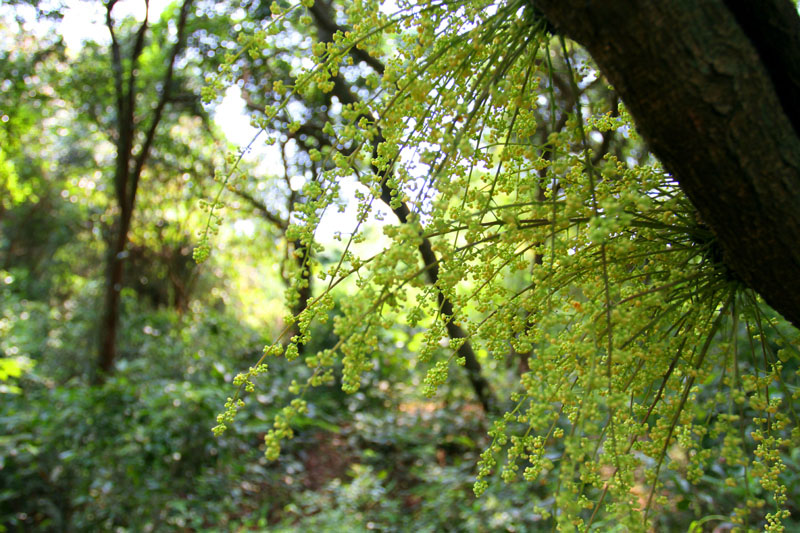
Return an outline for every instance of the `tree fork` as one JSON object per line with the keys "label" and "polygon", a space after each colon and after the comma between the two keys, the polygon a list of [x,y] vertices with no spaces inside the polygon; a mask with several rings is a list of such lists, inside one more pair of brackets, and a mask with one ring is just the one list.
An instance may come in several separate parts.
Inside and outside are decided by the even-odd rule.
{"label": "tree fork", "polygon": [[151,117],[151,122],[138,152],[134,155],[134,142],[137,120],[135,111],[137,65],[145,45],[145,37],[148,27],[147,15],[136,33],[136,39],[129,58],[130,65],[126,85],[121,47],[115,33],[112,11],[118,0],[110,0],[106,6],[106,24],[111,37],[111,56],[116,95],[117,149],[114,182],[115,195],[120,212],[108,253],[104,305],[99,324],[98,367],[93,381],[100,383],[113,370],[117,354],[117,338],[120,316],[120,294],[123,279],[125,255],[139,182],[150,153],[151,147],[165,108],[169,100],[176,61],[185,44],[185,28],[193,0],[184,0],[179,15],[176,42],[172,48],[167,69],[163,78],[163,90]]}

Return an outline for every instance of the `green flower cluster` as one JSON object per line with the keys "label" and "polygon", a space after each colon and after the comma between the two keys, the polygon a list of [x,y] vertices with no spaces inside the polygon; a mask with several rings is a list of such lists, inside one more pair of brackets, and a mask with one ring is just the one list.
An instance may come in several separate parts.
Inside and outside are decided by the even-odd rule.
{"label": "green flower cluster", "polygon": [[[313,320],[327,320],[336,286],[355,286],[358,296],[346,299],[334,321],[337,346],[303,358],[313,375],[290,389],[297,397],[277,415],[265,440],[267,457],[277,458],[282,440],[292,437],[292,419],[306,412],[305,390],[333,380],[334,367],[340,361],[342,390],[355,393],[381,353],[380,333],[397,323],[420,330],[417,363],[427,368],[421,393],[433,398],[450,377],[452,364],[468,366],[462,350],[468,342],[486,367],[498,370],[515,362],[524,367],[509,396],[514,406],[492,423],[490,446],[481,454],[474,491],[479,497],[497,477],[508,483],[556,477],[558,490],[551,503],[536,510],[564,530],[588,531],[601,520],[631,531],[648,531],[653,508],[667,508],[669,489],[664,471],[674,470],[690,483],[699,483],[714,469],[727,471],[724,483],[733,489],[737,472],[746,477],[750,497],[730,518],[746,527],[755,521],[776,532],[787,517],[784,453],[799,444],[796,418],[798,339],[720,264],[713,238],[671,176],[641,150],[629,114],[602,82],[585,54],[543,31],[528,14],[529,1],[397,2],[399,12],[388,16],[376,2],[356,2],[347,13],[350,29],[311,46],[314,66],[299,73],[293,87],[276,82],[275,92],[285,97],[283,105],[268,107],[262,129],[280,112],[289,115],[291,98],[335,90],[338,77],[354,68],[352,50],[363,50],[386,66],[380,77],[369,76],[370,98],[342,104],[339,122],[322,128],[332,142],[308,151],[320,174],[306,183],[285,237],[319,253],[315,234],[325,212],[341,201],[341,182],[358,180],[356,227],[343,237],[340,258],[325,270],[313,256],[303,266],[327,285],[302,312],[285,320],[299,329],[286,345],[274,344],[264,354],[298,359]],[[382,228],[391,245],[369,258],[354,252],[381,200],[401,219]],[[244,404],[238,395],[227,402],[214,433],[221,433]],[[273,31],[243,39],[241,52],[258,53]],[[246,393],[266,367],[260,363],[235,381]],[[287,292],[287,308],[295,308],[304,279]],[[210,222],[221,205],[219,196],[208,204]],[[287,13],[273,2],[276,29]],[[209,243],[205,235],[196,258],[208,257]],[[290,116],[289,131],[300,127]]]}

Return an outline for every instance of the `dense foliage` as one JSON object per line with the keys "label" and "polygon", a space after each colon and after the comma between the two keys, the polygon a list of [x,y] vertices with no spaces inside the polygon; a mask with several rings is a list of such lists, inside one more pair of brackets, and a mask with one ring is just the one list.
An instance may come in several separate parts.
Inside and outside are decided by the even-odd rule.
{"label": "dense foliage", "polygon": [[[528,0],[297,2],[184,2],[174,4],[150,22],[120,14],[114,1],[101,7],[102,19],[116,41],[87,42],[74,51],[59,39],[36,39],[32,21],[55,24],[62,11],[39,12],[24,4],[2,13],[0,123],[0,349],[0,530],[523,531],[633,531],[723,528],[791,530],[800,524],[800,427],[797,422],[799,334],[727,268],[715,235],[638,136],[625,106],[580,47],[556,34]],[[243,149],[231,149],[212,118],[214,105],[234,85],[260,135]],[[247,152],[265,141],[268,148],[260,163]],[[122,179],[121,163],[136,176],[133,187]],[[115,335],[105,334],[116,312]]]}
{"label": "dense foliage", "polygon": [[[555,500],[532,508],[564,528],[588,529],[599,519],[631,529],[646,529],[653,506],[669,507],[669,488],[662,473],[671,466],[682,469],[688,481],[698,481],[718,463],[727,486],[757,479],[759,487],[733,511],[734,521],[749,525],[753,509],[763,508],[768,530],[779,530],[790,515],[781,450],[789,450],[798,433],[794,411],[797,353],[787,329],[723,263],[715,239],[674,181],[656,162],[624,156],[629,142],[617,147],[613,137],[632,138],[633,126],[620,102],[596,97],[590,90],[600,74],[562,38],[555,38],[530,4],[522,2],[398,3],[399,11],[389,14],[377,3],[355,3],[330,38],[310,45],[317,66],[298,69],[293,85],[274,84],[278,105],[267,105],[264,129],[281,113],[288,115],[294,98],[313,98],[317,92],[338,94],[337,83],[364,75],[364,96],[343,104],[340,122],[327,121],[322,129],[333,141],[308,151],[310,159],[324,162],[303,188],[307,198],[289,229],[304,246],[313,246],[321,214],[338,200],[341,181],[354,175],[361,185],[358,219],[351,232],[344,232],[345,251],[340,262],[325,272],[311,256],[305,266],[331,282],[297,318],[299,329],[288,346],[268,345],[264,356],[284,354],[290,361],[310,338],[310,324],[331,309],[331,289],[342,280],[357,276],[358,298],[351,300],[334,327],[340,338],[335,347],[304,359],[315,372],[281,414],[266,439],[268,458],[277,458],[282,440],[292,436],[291,419],[305,411],[302,389],[334,380],[334,361],[342,360],[342,389],[353,394],[376,356],[380,332],[399,322],[425,329],[417,360],[428,368],[422,392],[433,398],[453,367],[468,365],[460,349],[467,340],[498,361],[523,356],[526,367],[504,413],[492,423],[490,447],[481,455],[475,493],[480,497],[496,470],[505,482],[559,476]],[[386,199],[400,223],[383,227],[392,244],[375,256],[361,258],[351,248],[364,238],[360,230],[380,200]],[[236,379],[244,391],[256,390],[255,377],[268,370],[263,360]],[[222,433],[244,403],[239,396],[230,400],[215,432]],[[278,34],[293,11],[273,5],[274,21],[268,33]],[[384,71],[365,75],[355,49],[365,52]],[[243,45],[256,58],[270,41],[264,33]],[[440,259],[419,267],[424,240]],[[685,451],[685,465],[670,458],[675,447]],[[436,267],[436,277],[426,286],[424,270]],[[288,120],[288,131],[296,131],[304,120]],[[452,335],[450,323],[467,332],[465,337]]]}

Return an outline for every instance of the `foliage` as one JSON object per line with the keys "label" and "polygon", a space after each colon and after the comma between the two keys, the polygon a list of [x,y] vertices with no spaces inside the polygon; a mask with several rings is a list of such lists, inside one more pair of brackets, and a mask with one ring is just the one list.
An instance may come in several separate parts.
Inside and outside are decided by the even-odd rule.
{"label": "foliage", "polygon": [[[124,345],[138,348],[138,353],[125,352],[118,373],[101,387],[89,387],[80,375],[56,382],[58,366],[46,354],[55,351],[61,359],[71,354],[53,343],[58,337],[50,334],[51,347],[47,352],[30,350],[28,356],[42,362],[19,381],[21,393],[4,397],[2,409],[2,483],[0,503],[0,522],[13,530],[71,530],[124,528],[135,531],[209,527],[224,522],[240,511],[241,486],[263,486],[265,491],[279,482],[259,464],[259,454],[253,444],[260,430],[257,418],[226,440],[216,441],[206,427],[223,394],[222,384],[231,379],[231,366],[249,356],[251,345],[259,340],[252,331],[245,330],[234,318],[208,311],[188,319],[168,310],[154,312],[136,309],[135,300],[126,300],[130,317],[122,334]],[[36,331],[48,328],[48,313],[37,313],[29,306],[21,318],[6,316],[3,321],[12,323],[3,346],[26,347],[19,335],[41,336]],[[71,319],[67,329],[86,329],[79,317]],[[226,353],[227,361],[206,355]],[[91,325],[94,316],[82,317]]]}
{"label": "foliage", "polygon": [[[313,375],[289,389],[298,396],[283,408],[266,438],[268,458],[277,458],[282,442],[293,435],[292,420],[306,413],[305,390],[334,380],[334,369],[341,361],[343,391],[358,392],[364,374],[380,356],[380,333],[398,323],[426,328],[417,363],[429,368],[421,390],[433,399],[453,368],[467,363],[458,350],[465,340],[448,337],[447,324],[456,323],[487,356],[503,362],[523,354],[527,367],[510,396],[510,406],[492,422],[491,443],[480,457],[475,493],[483,495],[496,471],[505,482],[557,479],[553,499],[536,499],[531,508],[562,530],[608,527],[647,531],[655,509],[668,510],[672,471],[696,484],[717,467],[731,487],[743,478],[747,491],[730,514],[735,523],[780,531],[794,508],[785,479],[787,452],[797,446],[797,334],[764,306],[725,266],[713,237],[675,182],[656,162],[623,157],[598,141],[606,134],[636,140],[633,125],[622,104],[585,100],[585,91],[599,76],[590,61],[562,38],[553,37],[528,1],[502,2],[398,2],[398,12],[389,14],[376,2],[355,2],[331,40],[312,43],[315,66],[295,68],[292,85],[276,82],[281,104],[268,107],[260,125],[269,131],[278,116],[290,116],[292,97],[313,102],[318,93],[336,92],[338,78],[359,76],[354,50],[362,50],[386,66],[382,76],[366,75],[370,97],[343,105],[338,121],[327,121],[322,131],[336,141],[307,151],[322,168],[302,189],[307,201],[297,207],[286,236],[321,251],[315,236],[323,214],[339,201],[341,181],[354,176],[361,185],[357,223],[345,236],[341,261],[326,270],[312,257],[306,261],[327,287],[295,319],[299,329],[287,345],[266,346],[264,358],[235,380],[240,392],[255,392],[267,356],[283,355],[291,361],[311,338],[311,321],[327,318],[334,286],[357,276],[358,297],[349,299],[335,323],[337,346],[304,358]],[[383,229],[392,244],[376,256],[360,257],[352,251],[388,185],[393,210],[408,206],[408,218]],[[437,283],[426,287],[417,253],[426,238],[439,256]],[[312,3],[285,8],[274,2],[270,35],[288,31],[286,21]],[[245,403],[241,393],[228,401],[215,432],[222,434]],[[270,55],[270,39],[257,33],[242,49],[256,57]],[[559,111],[567,114],[563,129],[555,128]],[[288,132],[296,131],[303,121],[289,118]],[[455,303],[453,313],[443,310],[443,298]],[[223,69],[218,87],[231,71]]]}
{"label": "foliage", "polygon": [[[0,10],[0,393],[0,530],[222,531],[471,531],[797,529],[800,495],[800,450],[797,420],[798,334],[728,270],[713,236],[673,179],[646,150],[626,110],[583,49],[554,34],[527,0],[296,2],[194,3],[160,127],[155,130],[124,247],[115,371],[101,384],[92,381],[107,257],[119,215],[113,186],[118,128],[109,44],[89,41],[73,51],[56,38],[36,39],[31,25]],[[137,68],[135,155],[157,104],[181,6],[175,3],[148,26]],[[226,154],[227,142],[212,120],[214,98],[235,83],[260,134],[249,146]],[[123,16],[120,2],[113,24],[124,51],[131,49],[139,22]],[[265,140],[270,147],[260,165],[245,153]]]}

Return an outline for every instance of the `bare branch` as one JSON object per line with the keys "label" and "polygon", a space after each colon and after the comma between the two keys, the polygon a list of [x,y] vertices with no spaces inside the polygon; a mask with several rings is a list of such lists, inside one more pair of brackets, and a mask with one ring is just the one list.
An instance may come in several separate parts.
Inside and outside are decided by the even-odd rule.
{"label": "bare branch", "polygon": [[166,73],[162,83],[162,92],[156,107],[148,130],[141,148],[135,159],[135,167],[132,178],[131,189],[131,205],[135,199],[139,179],[146,161],[165,107],[169,100],[176,61],[185,43],[185,31],[187,18],[192,4],[192,0],[185,0],[180,10],[176,42],[172,49]]}
{"label": "bare branch", "polygon": [[273,224],[278,229],[284,231],[288,228],[288,222],[282,219],[267,208],[266,204],[249,193],[242,190],[235,190],[234,193],[239,197],[247,202],[263,216],[267,220]]}

